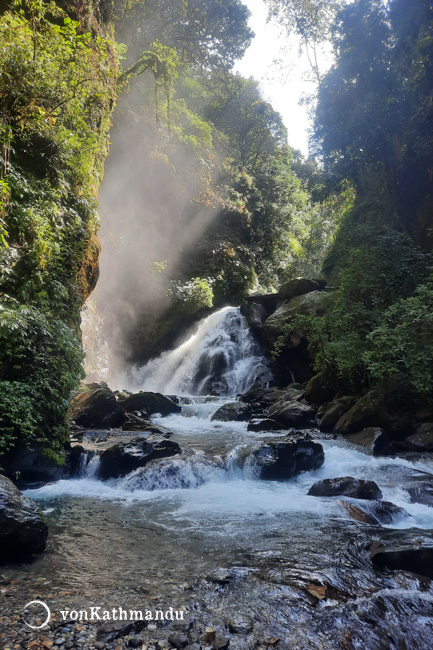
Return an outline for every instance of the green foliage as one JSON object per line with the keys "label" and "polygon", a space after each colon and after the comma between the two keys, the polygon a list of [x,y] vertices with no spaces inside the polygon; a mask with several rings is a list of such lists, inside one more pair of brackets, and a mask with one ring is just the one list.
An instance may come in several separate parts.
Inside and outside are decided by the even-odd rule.
{"label": "green foliage", "polygon": [[216,304],[240,304],[248,293],[249,289],[253,285],[257,278],[254,268],[253,260],[254,254],[247,246],[231,246],[228,242],[223,242],[213,251],[212,266],[214,272],[215,280],[214,291]]}
{"label": "green foliage", "polygon": [[14,302],[0,309],[0,410],[2,414],[0,429],[0,455],[17,444],[43,443],[52,452],[60,453],[67,436],[66,421],[66,410],[70,391],[76,387],[77,379],[83,378],[81,348],[74,331],[56,316],[33,307],[19,306]]}
{"label": "green foliage", "polygon": [[[340,282],[339,288],[331,294],[329,305],[324,316],[320,318],[307,318],[303,324],[309,343],[309,348],[317,370],[325,370],[337,377],[351,390],[373,385],[384,380],[387,390],[391,390],[391,382],[385,380],[395,376],[400,367],[400,380],[406,368],[405,382],[413,388],[425,391],[430,381],[431,371],[426,372],[431,354],[431,341],[430,318],[427,314],[431,300],[431,291],[423,285],[429,274],[430,257],[422,253],[404,236],[390,229],[377,230],[373,227],[347,222],[339,234],[337,245],[332,253],[335,259],[334,278]],[[409,335],[413,326],[413,338]]]}
{"label": "green foliage", "polygon": [[0,335],[1,454],[12,446],[42,442],[46,452],[58,456],[66,435],[65,419],[68,395],[82,377],[80,346],[77,337],[80,307],[89,291],[89,278],[96,263],[97,190],[107,149],[107,135],[113,102],[116,73],[116,55],[111,38],[96,29],[85,31],[86,20],[74,20],[53,2],[27,0],[15,2],[0,18],[0,50],[2,57],[0,76]]}
{"label": "green foliage", "polygon": [[418,393],[425,395],[428,399],[433,400],[433,281],[428,284],[418,286],[414,295],[393,304],[382,316],[379,324],[367,337],[369,348],[363,355],[363,360],[372,379],[381,383],[393,390],[400,389],[414,395]]}
{"label": "green foliage", "polygon": [[155,87],[154,85],[155,98],[156,120],[158,123],[160,116],[160,90],[164,92],[167,110],[167,121],[170,125],[170,112],[172,96],[173,84],[178,75],[178,68],[180,63],[177,51],[173,48],[162,45],[157,39],[151,46],[152,50],[142,52],[135,62],[120,74],[117,80],[119,87],[125,84],[133,77],[139,76],[149,70],[153,72]]}
{"label": "green foliage", "polygon": [[134,60],[158,38],[167,47],[176,48],[183,62],[207,69],[217,67],[230,68],[236,59],[242,56],[252,37],[252,33],[247,24],[249,13],[245,5],[239,0],[132,0],[123,0],[117,3],[116,10],[117,17],[116,24],[119,39],[128,43],[130,60]]}
{"label": "green foliage", "polygon": [[180,315],[185,316],[194,313],[203,308],[212,307],[213,303],[213,296],[212,281],[208,278],[202,278],[196,277],[184,283],[172,281],[170,291],[171,297],[175,300],[174,308]]}
{"label": "green foliage", "polygon": [[[102,172],[102,162],[106,152],[106,135],[113,98],[112,89],[114,82],[113,55],[110,42],[99,36],[78,33],[78,22],[73,21],[52,4],[32,1],[25,6],[32,12],[28,19],[24,8],[15,13],[7,12],[0,21],[0,46],[5,54],[0,80],[0,118],[9,139],[3,139],[5,177],[3,181],[3,194],[8,200],[3,219],[6,225],[8,251],[3,251],[2,270],[5,291],[25,302],[55,307],[57,302],[60,283],[65,289],[73,285],[87,245],[97,225],[95,189]],[[72,291],[77,302],[83,299],[78,288]],[[49,22],[52,14],[64,24]]]}
{"label": "green foliage", "polygon": [[408,234],[425,250],[432,249],[433,201],[430,190],[433,171],[433,106],[431,100],[433,89],[433,76],[431,66],[433,55],[433,9],[430,3],[421,0],[410,3],[398,0],[385,3],[380,0],[360,0],[354,3],[348,3],[338,14],[333,40],[337,59],[335,65],[325,77],[320,87],[315,128],[316,143],[329,169],[342,178],[349,178],[355,185],[363,203],[369,195],[371,204],[383,205],[381,220]]}

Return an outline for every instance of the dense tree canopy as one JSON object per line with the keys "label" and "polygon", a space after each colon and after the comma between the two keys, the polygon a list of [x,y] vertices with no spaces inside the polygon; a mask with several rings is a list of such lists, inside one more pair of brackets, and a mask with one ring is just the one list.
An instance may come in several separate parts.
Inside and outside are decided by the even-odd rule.
{"label": "dense tree canopy", "polygon": [[433,108],[431,100],[433,92],[433,11],[430,2],[403,3],[397,0],[386,5],[379,0],[359,0],[342,8],[338,15],[333,38],[337,57],[336,64],[321,84],[316,121],[316,139],[328,167],[342,178],[351,178],[362,194],[367,191],[386,196],[388,216],[382,216],[413,237],[417,243],[431,249],[428,233],[433,224],[432,216],[433,200],[429,189],[433,172]]}
{"label": "dense tree canopy", "polygon": [[128,58],[130,62],[144,50],[148,50],[156,40],[171,48],[175,48],[182,61],[207,68],[217,66],[228,68],[232,67],[234,61],[240,57],[248,46],[253,35],[247,24],[249,12],[245,5],[239,0],[138,0],[134,2],[119,2],[117,6],[116,21],[119,39],[129,44]]}

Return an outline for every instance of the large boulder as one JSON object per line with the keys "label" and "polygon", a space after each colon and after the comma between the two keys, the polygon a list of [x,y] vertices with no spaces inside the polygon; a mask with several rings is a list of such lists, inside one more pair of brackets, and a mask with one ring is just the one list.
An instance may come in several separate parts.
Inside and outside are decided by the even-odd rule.
{"label": "large boulder", "polygon": [[327,297],[326,292],[318,291],[313,292],[293,298],[281,306],[267,319],[263,327],[263,335],[264,341],[270,349],[281,335],[287,336],[286,347],[293,348],[298,347],[305,338],[303,330],[295,329],[287,331],[287,325],[298,315],[322,315],[325,310],[325,304]]}
{"label": "large boulder", "polygon": [[321,480],[313,484],[308,493],[311,496],[329,497],[338,496],[344,496],[352,498],[368,500],[377,500],[382,498],[382,492],[374,481],[368,480],[357,479],[350,477],[340,477]]}
{"label": "large boulder", "polygon": [[318,405],[331,400],[334,398],[337,391],[334,380],[326,372],[320,372],[308,381],[305,391],[305,398],[307,402]]}
{"label": "large boulder", "polygon": [[273,431],[284,430],[288,428],[275,420],[268,418],[252,418],[249,422],[247,429],[249,431],[256,432]]}
{"label": "large boulder", "polygon": [[287,300],[289,300],[295,297],[313,292],[321,289],[319,282],[306,278],[298,277],[284,283],[278,290],[279,295],[283,297]]}
{"label": "large boulder", "polygon": [[15,485],[5,476],[0,475],[0,562],[19,561],[27,559],[33,555],[45,550],[48,531],[47,526],[36,503],[21,493]]}
{"label": "large boulder", "polygon": [[245,317],[250,328],[254,331],[260,331],[269,315],[269,311],[264,307],[264,305],[252,302],[250,302],[241,308],[241,312]]}
{"label": "large boulder", "polygon": [[210,421],[249,421],[251,414],[251,408],[248,404],[241,402],[234,402],[221,406],[212,416]]}
{"label": "large boulder", "polygon": [[261,340],[266,351],[270,354],[274,351],[274,347],[278,340],[280,351],[278,357],[274,362],[272,369],[277,382],[281,384],[285,384],[291,381],[307,382],[314,374],[313,364],[308,349],[308,343],[305,330],[301,325],[296,327],[292,324],[296,315],[320,315],[324,313],[327,296],[325,291],[313,291],[313,292],[293,298],[279,307],[275,312],[268,317],[263,326]]}
{"label": "large boulder", "polygon": [[266,320],[285,300],[283,297],[278,294],[269,294],[265,295],[259,294],[247,297],[245,304],[241,306],[241,312],[246,319],[250,328],[260,337],[263,326]]}
{"label": "large boulder", "polygon": [[355,504],[341,500],[339,504],[351,518],[361,522],[373,525],[390,524],[403,518],[410,516],[404,509],[390,502],[382,501],[369,501]]}
{"label": "large boulder", "polygon": [[370,455],[377,456],[381,456],[394,454],[396,450],[395,446],[384,432],[383,430],[377,427],[368,427],[357,433],[351,434],[347,434],[343,437],[349,442],[363,447]]}
{"label": "large boulder", "polygon": [[304,428],[309,428],[315,426],[315,411],[309,406],[298,401],[293,400],[285,401],[282,400],[277,402],[268,409],[269,417],[289,427]]}
{"label": "large boulder", "polygon": [[335,431],[343,434],[356,433],[366,428],[373,427],[379,427],[385,430],[392,440],[401,440],[407,437],[410,432],[410,420],[403,412],[394,406],[388,406],[383,396],[379,393],[374,391],[370,391],[356,402],[352,408],[344,415],[339,419],[334,428]]}
{"label": "large boulder", "polygon": [[126,421],[122,427],[122,431],[129,432],[138,432],[142,433],[162,435],[164,437],[169,437],[174,434],[170,430],[163,426],[154,424],[150,420],[139,417],[131,413],[126,413]]}
{"label": "large boulder", "polygon": [[72,420],[78,425],[88,428],[93,428],[100,429],[121,427],[125,420],[125,416],[123,408],[121,407],[112,391],[108,387],[80,393],[72,402],[69,409],[69,414]]}
{"label": "large boulder", "polygon": [[405,444],[409,449],[421,452],[433,452],[433,423],[423,423],[417,427],[416,433],[412,435],[405,439]]}
{"label": "large boulder", "polygon": [[116,444],[102,452],[100,458],[99,477],[104,480],[111,478],[117,478],[125,475],[145,465],[156,458],[164,458],[173,456],[181,453],[181,448],[176,442],[168,440],[164,438],[153,438],[138,437],[125,442],[121,442]]}
{"label": "large boulder", "polygon": [[141,392],[129,395],[126,399],[118,399],[124,411],[131,412],[138,411],[150,416],[155,413],[159,413],[163,416],[181,412],[181,406],[175,403],[174,400],[160,393],[146,392]]}
{"label": "large boulder", "polygon": [[303,396],[303,388],[301,384],[291,384],[282,390],[275,387],[267,388],[256,388],[252,389],[243,395],[241,398],[243,402],[248,404],[259,403],[267,406],[283,399],[286,400],[296,400]]}
{"label": "large boulder", "polygon": [[259,478],[265,480],[283,480],[288,479],[301,472],[314,470],[320,468],[324,462],[324,454],[323,447],[318,443],[314,442],[307,438],[298,438],[275,442],[264,445],[253,452],[255,462],[259,469]]}
{"label": "large boulder", "polygon": [[336,399],[327,404],[319,423],[320,431],[329,432],[333,431],[338,420],[348,412],[357,399],[353,396],[344,396]]}
{"label": "large boulder", "polygon": [[10,478],[15,481],[20,489],[24,489],[31,486],[35,483],[47,483],[56,481],[62,479],[65,472],[65,468],[59,465],[52,459],[44,455],[42,445],[37,443],[32,443],[32,448],[19,448],[14,450],[2,459],[2,464],[6,475]]}

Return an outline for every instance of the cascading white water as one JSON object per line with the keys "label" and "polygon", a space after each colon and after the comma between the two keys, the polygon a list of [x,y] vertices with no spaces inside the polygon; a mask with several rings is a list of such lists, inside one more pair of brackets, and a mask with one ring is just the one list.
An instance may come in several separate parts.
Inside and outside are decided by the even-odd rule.
{"label": "cascading white water", "polygon": [[258,343],[252,336],[245,319],[240,312],[240,308],[225,307],[202,320],[193,334],[176,349],[166,352],[134,372],[130,384],[131,390],[148,390],[167,394],[200,395],[208,394],[233,395],[245,392],[255,385],[265,385],[270,381],[272,376],[266,360],[261,353]]}

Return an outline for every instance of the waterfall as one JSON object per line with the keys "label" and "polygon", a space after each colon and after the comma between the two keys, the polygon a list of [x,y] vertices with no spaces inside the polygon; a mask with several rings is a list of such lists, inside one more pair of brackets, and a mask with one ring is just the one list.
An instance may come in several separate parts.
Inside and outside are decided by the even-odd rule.
{"label": "waterfall", "polygon": [[84,451],[81,455],[79,461],[78,473],[78,477],[83,478],[97,478],[100,462],[100,456],[96,453],[92,451]]}
{"label": "waterfall", "polygon": [[266,385],[272,377],[267,361],[262,355],[259,344],[252,336],[245,319],[240,312],[240,308],[226,307],[203,319],[185,342],[175,349],[164,353],[144,366],[134,371],[131,382],[133,390],[146,390],[171,394],[203,395],[212,394],[231,396],[245,392],[254,386]]}

